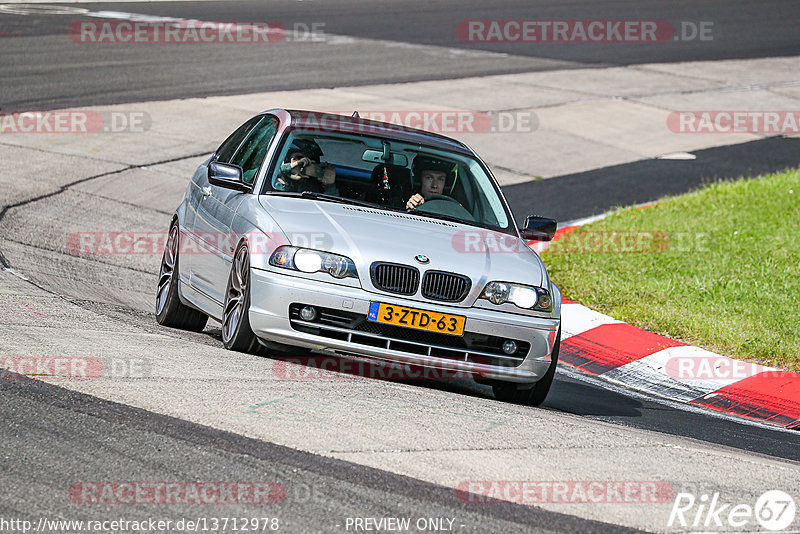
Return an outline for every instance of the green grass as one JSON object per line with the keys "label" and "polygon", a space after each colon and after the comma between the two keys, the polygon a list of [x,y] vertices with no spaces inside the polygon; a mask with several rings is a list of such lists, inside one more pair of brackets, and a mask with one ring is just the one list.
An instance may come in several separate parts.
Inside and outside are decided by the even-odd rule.
{"label": "green grass", "polygon": [[620,210],[601,221],[583,227],[555,242],[542,258],[565,297],[642,328],[736,358],[800,371],[800,169],[787,172],[731,182],[719,182],[691,193],[662,200],[653,208]]}

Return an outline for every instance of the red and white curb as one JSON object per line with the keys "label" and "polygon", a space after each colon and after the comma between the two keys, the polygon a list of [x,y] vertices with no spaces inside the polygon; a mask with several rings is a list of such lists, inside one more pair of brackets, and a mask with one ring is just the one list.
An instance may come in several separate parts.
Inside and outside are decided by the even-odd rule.
{"label": "red and white curb", "polygon": [[[677,401],[759,421],[789,429],[800,430],[800,374],[733,359],[653,333],[620,321],[562,297],[562,340],[559,361],[586,374],[600,377],[632,389],[649,393]],[[590,221],[582,220],[563,226],[556,235],[556,239]]]}
{"label": "red and white curb", "polygon": [[633,389],[654,394],[674,400],[752,419],[787,428],[800,430],[800,374],[732,359],[624,323],[569,300],[562,299],[562,340],[559,361],[587,374],[601,377]]}

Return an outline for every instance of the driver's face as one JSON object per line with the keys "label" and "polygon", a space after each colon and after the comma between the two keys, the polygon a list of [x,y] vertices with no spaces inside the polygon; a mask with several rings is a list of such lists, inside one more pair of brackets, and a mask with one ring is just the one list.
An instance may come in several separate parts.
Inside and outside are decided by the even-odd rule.
{"label": "driver's face", "polygon": [[420,194],[424,197],[435,194],[443,194],[446,178],[446,173],[442,171],[428,170],[423,170],[421,173],[421,189]]}

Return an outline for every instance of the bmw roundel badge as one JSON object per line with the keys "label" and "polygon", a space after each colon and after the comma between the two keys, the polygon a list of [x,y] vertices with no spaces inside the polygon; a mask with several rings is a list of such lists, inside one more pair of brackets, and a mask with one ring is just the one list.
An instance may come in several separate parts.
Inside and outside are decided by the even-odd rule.
{"label": "bmw roundel badge", "polygon": [[420,254],[415,256],[415,260],[420,263],[423,264],[427,264],[431,261],[430,260],[427,256]]}

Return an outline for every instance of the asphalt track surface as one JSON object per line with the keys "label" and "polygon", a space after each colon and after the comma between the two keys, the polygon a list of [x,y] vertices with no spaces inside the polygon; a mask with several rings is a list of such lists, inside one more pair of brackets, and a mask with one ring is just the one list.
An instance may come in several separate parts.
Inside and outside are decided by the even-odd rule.
{"label": "asphalt track surface", "polygon": [[[58,15],[0,15],[2,38],[0,108],[15,110],[116,103],[206,95],[445,78],[509,72],[704,59],[751,58],[798,54],[796,24],[800,11],[797,2],[684,2],[665,5],[661,2],[567,3],[499,2],[490,7],[481,2],[452,2],[391,4],[371,2],[272,2],[266,10],[261,3],[235,2],[87,4],[81,7],[206,20],[279,20],[285,25],[323,19],[327,33],[358,38],[345,49],[320,48],[311,53],[300,44],[266,51],[198,47],[177,51],[148,46],[130,47],[63,46],[67,24],[86,17]],[[409,478],[228,433],[29,380],[0,380],[4,409],[0,437],[7,467],[0,475],[6,495],[0,502],[2,515],[65,515],[64,486],[75,480],[143,478],[196,480],[225,478],[220,473],[252,474],[286,481],[288,487],[324,488],[316,499],[288,499],[281,515],[310,530],[331,530],[330,517],[401,515],[429,516],[456,515],[476,531],[532,531],[533,525],[552,532],[623,531],[619,528],[534,508],[507,504],[468,509],[453,499],[451,490]],[[551,200],[555,217],[562,221],[591,215],[617,205],[626,205],[692,189],[708,180],[786,168],[800,162],[799,140],[775,138],[736,147],[709,149],[697,163],[653,160],[509,187],[512,203],[525,201],[526,195]],[[684,408],[561,373],[543,409],[569,413],[618,425],[680,436],[778,458],[800,461],[800,436]],[[522,47],[513,45],[463,43],[454,38],[454,19],[567,18],[632,18],[715,22],[718,37],[707,47],[685,42],[674,46],[582,45]],[[402,47],[389,62],[376,53],[364,38],[507,55],[443,55],[421,64]],[[152,319],[135,312],[84,302],[100,312],[144,322]],[[426,384],[462,395],[486,395],[460,385]],[[85,518],[108,519],[107,509],[82,509]],[[587,191],[590,183],[597,194],[565,195],[564,191]],[[158,510],[162,517],[171,517],[175,510]]]}
{"label": "asphalt track surface", "polygon": [[529,205],[546,206],[546,215],[562,222],[598,215],[617,207],[623,207],[651,202],[666,196],[684,193],[715,181],[778,172],[800,165],[800,138],[773,137],[762,140],[695,151],[696,160],[647,159],[631,163],[562,176],[557,178],[506,186],[502,189],[521,224]]}
{"label": "asphalt track surface", "polygon": [[[662,1],[568,2],[459,0],[391,2],[371,0],[344,0],[335,2],[280,0],[267,2],[227,2],[89,3],[76,5],[91,12],[110,11],[213,21],[276,21],[290,29],[300,24],[324,23],[322,36],[330,42],[288,41],[265,45],[204,44],[200,46],[161,44],[84,44],[71,42],[66,33],[71,22],[109,20],[80,15],[17,15],[6,12],[0,18],[0,35],[3,51],[0,55],[0,108],[13,111],[269,91],[411,81],[571,68],[665,62],[773,57],[799,53],[795,22],[800,18],[800,4],[791,0],[750,2],[724,1]],[[670,23],[682,38],[682,23],[712,22],[712,40],[693,39],[652,43],[567,43],[463,42],[456,33],[459,21],[498,19],[577,20],[662,20]]]}
{"label": "asphalt track surface", "polygon": [[[456,517],[463,525],[453,528],[463,532],[535,532],[539,533],[610,532],[610,525],[505,502],[486,504],[465,503],[455,498],[453,490],[390,473],[252,439],[98,399],[39,382],[23,379],[0,381],[4,409],[0,437],[6,467],[0,477],[5,488],[26,488],[36,496],[24,503],[0,499],[0,515],[5,516],[76,517],[73,503],[64,501],[64,490],[74,483],[77,470],[86,481],[105,481],[113,471],[115,480],[265,480],[276,481],[285,487],[285,500],[257,510],[256,516],[280,517],[282,532],[319,532],[343,529],[347,517]],[[124,513],[130,518],[139,514],[177,523],[180,519],[217,516],[253,517],[253,506],[242,504],[212,507],[201,505],[175,507],[141,505]],[[79,515],[84,520],[107,520],[112,517],[104,506],[85,507]],[[635,530],[614,526],[614,532],[631,532]]]}

